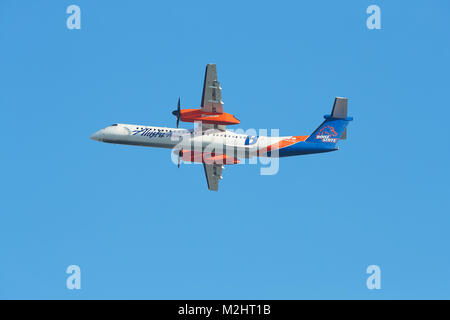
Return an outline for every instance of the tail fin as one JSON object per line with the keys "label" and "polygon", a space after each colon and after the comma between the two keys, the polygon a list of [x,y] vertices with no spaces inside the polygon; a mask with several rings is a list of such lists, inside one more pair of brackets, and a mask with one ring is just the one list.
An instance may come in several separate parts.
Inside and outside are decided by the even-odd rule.
{"label": "tail fin", "polygon": [[308,138],[306,142],[324,143],[329,145],[333,148],[339,139],[346,139],[347,133],[346,128],[349,122],[353,120],[353,118],[347,116],[347,105],[348,99],[346,98],[336,97],[335,100],[331,115],[324,116],[325,120]]}

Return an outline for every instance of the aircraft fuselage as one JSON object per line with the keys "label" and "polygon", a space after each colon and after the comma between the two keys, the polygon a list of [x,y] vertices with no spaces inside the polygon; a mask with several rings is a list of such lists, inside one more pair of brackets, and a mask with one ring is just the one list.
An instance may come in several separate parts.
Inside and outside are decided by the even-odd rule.
{"label": "aircraft fuselage", "polygon": [[304,142],[309,136],[288,136],[280,137],[252,136],[244,134],[240,134],[230,131],[209,130],[205,132],[198,130],[191,130],[175,128],[121,124],[114,124],[98,131],[90,137],[94,140],[109,143],[141,146],[162,148],[192,150],[203,152],[211,152],[227,154],[233,153],[237,157],[247,158],[255,156],[264,156],[281,157],[305,154],[327,152],[337,150],[335,147],[329,148],[322,144],[308,143]]}

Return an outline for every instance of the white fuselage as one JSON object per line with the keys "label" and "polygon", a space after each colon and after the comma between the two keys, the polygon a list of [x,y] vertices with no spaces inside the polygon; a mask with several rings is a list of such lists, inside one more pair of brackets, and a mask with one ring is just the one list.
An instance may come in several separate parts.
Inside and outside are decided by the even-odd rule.
{"label": "white fuselage", "polygon": [[240,134],[230,131],[209,130],[204,132],[197,130],[191,130],[174,128],[121,124],[115,124],[98,131],[90,137],[95,140],[110,143],[174,149],[186,149],[204,152],[209,152],[224,153],[233,152],[239,157],[250,157],[256,155],[258,150],[277,143],[282,140],[288,139],[291,137],[281,137],[251,136],[244,134]]}

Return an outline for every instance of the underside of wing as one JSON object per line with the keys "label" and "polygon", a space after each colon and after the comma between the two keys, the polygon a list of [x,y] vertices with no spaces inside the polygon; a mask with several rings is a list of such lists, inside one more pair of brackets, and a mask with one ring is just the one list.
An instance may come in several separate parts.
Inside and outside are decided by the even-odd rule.
{"label": "underside of wing", "polygon": [[226,127],[225,125],[211,124],[201,123],[202,131],[214,130],[225,131],[226,131]]}
{"label": "underside of wing", "polygon": [[205,163],[203,164],[207,181],[208,187],[208,189],[214,191],[218,191],[219,181],[222,177],[222,172],[223,168],[222,165],[212,164],[207,164]]}

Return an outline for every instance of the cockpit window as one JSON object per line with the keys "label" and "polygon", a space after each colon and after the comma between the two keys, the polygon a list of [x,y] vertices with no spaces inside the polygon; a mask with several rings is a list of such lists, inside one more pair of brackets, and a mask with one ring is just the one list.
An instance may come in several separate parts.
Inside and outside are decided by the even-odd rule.
{"label": "cockpit window", "polygon": [[113,124],[110,126],[117,126],[119,124]]}

